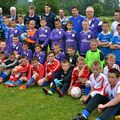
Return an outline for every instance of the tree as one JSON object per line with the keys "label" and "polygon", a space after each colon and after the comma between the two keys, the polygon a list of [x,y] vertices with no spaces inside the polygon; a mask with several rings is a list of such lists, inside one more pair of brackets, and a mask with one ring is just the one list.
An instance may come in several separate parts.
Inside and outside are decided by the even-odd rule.
{"label": "tree", "polygon": [[15,6],[15,5],[17,1],[18,0],[0,0],[0,8],[1,6],[3,10],[3,14],[7,15],[8,13],[9,15],[9,10],[11,6]]}
{"label": "tree", "polygon": [[99,16],[103,15],[104,9],[104,4],[99,2],[100,3],[95,3],[93,6],[95,12],[95,16],[99,17]]}

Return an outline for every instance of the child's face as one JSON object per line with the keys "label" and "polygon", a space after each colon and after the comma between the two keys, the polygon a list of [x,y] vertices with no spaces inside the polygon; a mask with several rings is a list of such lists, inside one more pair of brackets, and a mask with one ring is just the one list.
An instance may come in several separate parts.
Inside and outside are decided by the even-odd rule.
{"label": "child's face", "polygon": [[15,60],[15,55],[10,55],[9,58],[12,62],[13,61]]}
{"label": "child's face", "polygon": [[59,53],[60,51],[60,47],[58,46],[54,46],[54,53]]}
{"label": "child's face", "polygon": [[112,67],[115,63],[115,59],[113,58],[108,58],[107,61],[108,66]]}
{"label": "child's face", "polygon": [[61,27],[61,25],[60,21],[56,21],[55,23],[55,27],[58,29],[62,28]]}
{"label": "child's face", "polygon": [[28,22],[26,25],[27,31],[30,27],[30,24]]}
{"label": "child's face", "polygon": [[70,67],[69,63],[62,63],[62,68],[64,72],[67,72],[68,71]]}
{"label": "child's face", "polygon": [[83,30],[88,30],[89,28],[89,23],[87,22],[83,22],[82,24]]}
{"label": "child's face", "polygon": [[108,31],[109,29],[109,25],[107,24],[103,24],[102,27],[103,31]]}
{"label": "child's face", "polygon": [[22,58],[21,60],[21,64],[22,66],[26,66],[28,61],[27,60],[26,58]]}
{"label": "child's face", "polygon": [[15,28],[16,26],[16,22],[15,21],[11,21],[11,27]]}
{"label": "child's face", "polygon": [[41,50],[40,47],[35,47],[35,51],[38,53],[42,51]]}
{"label": "child's face", "polygon": [[53,62],[55,58],[54,54],[52,53],[48,55],[48,60],[49,62]]}
{"label": "child's face", "polygon": [[7,18],[5,21],[6,26],[10,26],[10,22]]}
{"label": "child's face", "polygon": [[77,60],[77,64],[79,67],[83,67],[85,65],[85,61],[84,58],[81,58],[81,60],[80,58],[78,62]]}
{"label": "child's face", "polygon": [[32,22],[31,21],[29,25],[30,29],[33,29],[35,26],[36,25]]}
{"label": "child's face", "polygon": [[73,25],[68,23],[67,25],[67,29],[70,30],[74,29],[73,28]]}
{"label": "child's face", "polygon": [[18,22],[22,24],[23,23],[23,19],[24,18],[20,17],[18,18]]}
{"label": "child's face", "polygon": [[35,68],[38,67],[38,62],[39,61],[36,60],[32,61],[33,68],[34,66]]}
{"label": "child's face", "polygon": [[14,44],[18,44],[19,42],[19,41],[18,37],[13,37],[13,42]]}
{"label": "child's face", "polygon": [[0,45],[2,50],[5,50],[6,46],[6,43],[5,42],[1,42],[1,44]]}
{"label": "child's face", "polygon": [[4,59],[5,57],[5,55],[4,54],[0,54],[0,59]]}
{"label": "child's face", "polygon": [[91,42],[90,45],[92,51],[96,51],[98,46],[98,43],[96,42]]}
{"label": "child's face", "polygon": [[118,26],[117,29],[118,34],[120,34],[120,26]]}
{"label": "child's face", "polygon": [[24,45],[24,43],[22,47],[24,49],[22,50],[26,50],[24,51],[28,50],[28,45]]}
{"label": "child's face", "polygon": [[111,86],[115,86],[117,83],[118,79],[114,73],[109,73],[108,71],[108,80]]}
{"label": "child's face", "polygon": [[100,75],[98,74],[102,71],[101,70],[100,66],[94,66],[93,64],[92,68],[92,72],[93,70],[94,75]]}
{"label": "child's face", "polygon": [[46,25],[46,21],[42,20],[40,23],[41,27],[45,27]]}
{"label": "child's face", "polygon": [[75,54],[75,50],[71,48],[67,48],[67,53],[71,56]]}

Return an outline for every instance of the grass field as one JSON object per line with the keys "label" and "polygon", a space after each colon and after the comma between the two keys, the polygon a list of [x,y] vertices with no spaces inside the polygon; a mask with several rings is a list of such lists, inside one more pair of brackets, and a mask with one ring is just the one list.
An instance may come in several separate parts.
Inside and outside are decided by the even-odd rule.
{"label": "grass field", "polygon": [[[0,120],[72,120],[72,117],[76,115],[77,113],[81,112],[82,108],[86,107],[84,106],[80,106],[79,104],[79,100],[74,99],[68,96],[62,97],[64,98],[59,98],[57,92],[56,94],[52,96],[46,95],[43,93],[42,89],[36,86],[28,89],[24,91],[20,91],[19,88],[5,88],[5,86],[1,85],[0,86],[0,92],[1,90],[0,97]],[[90,117],[90,119],[88,120],[95,120],[96,112],[94,112]]]}

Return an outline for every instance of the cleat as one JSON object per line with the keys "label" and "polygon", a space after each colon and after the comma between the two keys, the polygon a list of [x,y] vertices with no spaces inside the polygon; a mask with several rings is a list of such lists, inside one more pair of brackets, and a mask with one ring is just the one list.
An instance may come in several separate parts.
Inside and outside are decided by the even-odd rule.
{"label": "cleat", "polygon": [[23,90],[27,89],[27,86],[25,85],[23,85],[18,89]]}

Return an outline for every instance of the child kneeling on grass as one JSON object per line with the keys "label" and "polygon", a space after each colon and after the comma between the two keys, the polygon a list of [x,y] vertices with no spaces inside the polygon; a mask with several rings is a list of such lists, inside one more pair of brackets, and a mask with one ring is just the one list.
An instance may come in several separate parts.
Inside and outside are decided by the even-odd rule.
{"label": "child kneeling on grass", "polygon": [[71,79],[72,70],[70,66],[70,64],[67,60],[63,60],[61,63],[62,67],[61,69],[54,73],[53,78],[53,80],[50,86],[50,90],[44,87],[43,90],[45,94],[47,94],[54,95],[52,94],[56,91],[54,90],[57,90],[57,92],[60,96],[61,97],[65,96],[64,95],[67,91],[69,87]]}
{"label": "child kneeling on grass", "polygon": [[94,73],[91,74],[89,79],[86,83],[86,89],[88,89],[90,87],[91,90],[89,94],[85,96],[82,97],[83,101],[83,102],[87,103],[91,98],[92,96],[93,98],[96,94],[100,94],[103,95],[104,93],[103,89],[106,85],[107,83],[108,85],[108,80],[106,76],[102,73],[101,72],[101,63],[98,61],[94,61],[92,65],[92,72]]}
{"label": "child kneeling on grass", "polygon": [[43,77],[44,73],[44,69],[43,65],[39,63],[37,58],[32,58],[31,62],[30,73],[29,79],[30,78],[25,84],[20,87],[20,90],[24,90],[31,86],[32,85],[33,85],[39,80]]}
{"label": "child kneeling on grass", "polygon": [[74,116],[73,120],[87,120],[88,117],[92,112],[94,110],[98,107],[98,111],[103,113],[98,117],[97,116],[96,120],[107,120],[114,116],[115,115],[119,115],[115,117],[116,120],[120,120],[120,81],[119,76],[120,78],[120,73],[117,69],[113,68],[111,68],[108,73],[108,79],[109,83],[105,86],[104,86],[103,90],[104,88],[104,94],[108,95],[106,96],[104,96],[100,94],[97,94],[92,98],[91,99],[88,103],[86,108],[79,114],[75,117]]}

